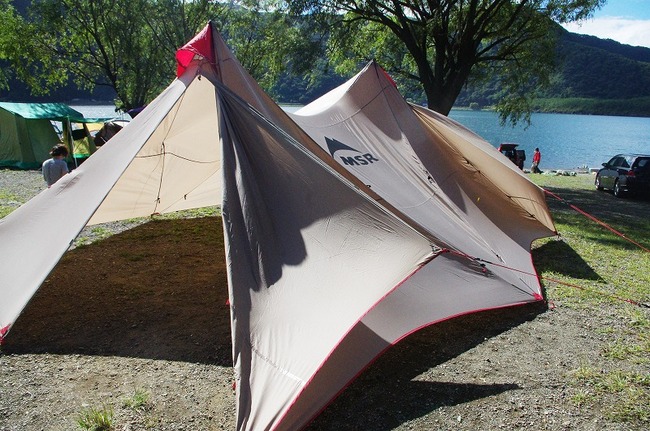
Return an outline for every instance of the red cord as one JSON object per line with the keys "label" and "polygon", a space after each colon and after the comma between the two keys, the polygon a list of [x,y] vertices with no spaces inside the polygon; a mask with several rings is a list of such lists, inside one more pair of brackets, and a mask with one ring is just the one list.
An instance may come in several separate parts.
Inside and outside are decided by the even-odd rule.
{"label": "red cord", "polygon": [[629,238],[624,234],[618,231],[595,217],[572,204],[555,194],[545,189],[543,189],[545,193],[555,198],[561,202],[566,203],[569,207],[593,221],[609,230],[615,234],[635,245],[647,252],[650,252],[650,249],[649,249],[637,242]]}

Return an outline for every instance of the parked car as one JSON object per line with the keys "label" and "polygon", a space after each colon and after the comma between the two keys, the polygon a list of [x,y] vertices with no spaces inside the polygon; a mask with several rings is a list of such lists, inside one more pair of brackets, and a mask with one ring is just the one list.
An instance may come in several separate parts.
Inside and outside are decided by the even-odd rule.
{"label": "parked car", "polygon": [[632,154],[618,154],[602,165],[603,167],[597,172],[595,180],[595,185],[598,190],[608,189],[613,191],[613,194],[617,197],[622,197],[627,194],[631,194],[650,193],[650,155]]}
{"label": "parked car", "polygon": [[525,150],[518,150],[517,148],[518,144],[508,143],[503,143],[499,146],[498,150],[512,161],[516,165],[523,170],[524,167],[524,163],[526,159]]}

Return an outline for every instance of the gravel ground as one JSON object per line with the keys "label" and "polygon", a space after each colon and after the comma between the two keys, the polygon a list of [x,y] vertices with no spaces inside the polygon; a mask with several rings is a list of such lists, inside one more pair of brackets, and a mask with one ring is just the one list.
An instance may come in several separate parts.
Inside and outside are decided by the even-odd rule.
{"label": "gravel ground", "polygon": [[[121,233],[67,252],[13,328],[0,355],[0,430],[77,430],[79,416],[90,409],[113,412],[114,430],[211,430],[234,429],[234,400],[225,268],[220,257],[223,253],[221,230],[217,216],[191,220],[162,220],[139,225],[107,224],[103,229]],[[615,399],[603,396],[586,405],[577,400],[593,389],[577,383],[575,375],[586,366],[604,375],[621,365],[601,355],[616,329],[628,324],[620,319],[623,304],[608,308],[576,305],[568,299],[555,299],[552,307],[524,306],[480,313],[443,322],[412,335],[381,357],[309,426],[308,430],[647,430],[649,422],[613,420],[607,413],[609,403]],[[2,205],[17,205],[45,188],[39,172],[0,170],[0,200]],[[77,244],[91,243],[97,235],[87,228]],[[639,362],[634,371],[647,373],[647,362]],[[554,300],[553,286],[549,286],[548,296]],[[144,402],[136,402],[143,393]]]}

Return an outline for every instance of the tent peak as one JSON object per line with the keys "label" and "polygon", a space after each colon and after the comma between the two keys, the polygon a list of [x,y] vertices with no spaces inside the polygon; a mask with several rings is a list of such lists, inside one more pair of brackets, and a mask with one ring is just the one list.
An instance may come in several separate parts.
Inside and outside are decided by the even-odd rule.
{"label": "tent peak", "polygon": [[189,65],[196,56],[198,56],[208,61],[210,64],[215,65],[215,60],[213,45],[213,23],[210,19],[207,24],[193,39],[177,50],[176,54],[177,66],[177,77],[180,77],[187,69]]}

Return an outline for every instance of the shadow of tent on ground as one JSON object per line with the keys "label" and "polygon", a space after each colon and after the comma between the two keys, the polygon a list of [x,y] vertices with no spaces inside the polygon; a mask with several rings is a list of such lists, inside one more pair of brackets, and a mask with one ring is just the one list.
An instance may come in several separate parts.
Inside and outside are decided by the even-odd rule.
{"label": "shadow of tent on ground", "polygon": [[10,353],[41,353],[107,355],[218,364],[232,366],[230,323],[222,227],[220,217],[179,220],[155,220],[90,245],[77,248],[66,253],[21,315],[7,337],[3,351]]}
{"label": "shadow of tent on ground", "polygon": [[[152,221],[93,244],[69,251],[53,271],[13,327],[3,347],[5,353],[48,353],[134,357],[231,366],[230,314],[227,304],[227,284],[221,221],[217,216],[193,219]],[[451,359],[493,337],[535,317],[547,308],[539,303],[466,315],[428,327],[408,337],[385,353],[342,393],[308,429],[314,430],[325,429],[366,429],[368,415],[374,415],[373,423],[388,429],[441,407],[482,398],[518,388],[516,384],[468,384],[412,381],[414,377]]]}
{"label": "shadow of tent on ground", "polygon": [[584,259],[565,242],[560,240],[548,242],[539,247],[532,250],[533,259],[535,263],[538,273],[547,272],[553,272],[558,273],[575,278],[598,281],[603,279],[584,261]]}

